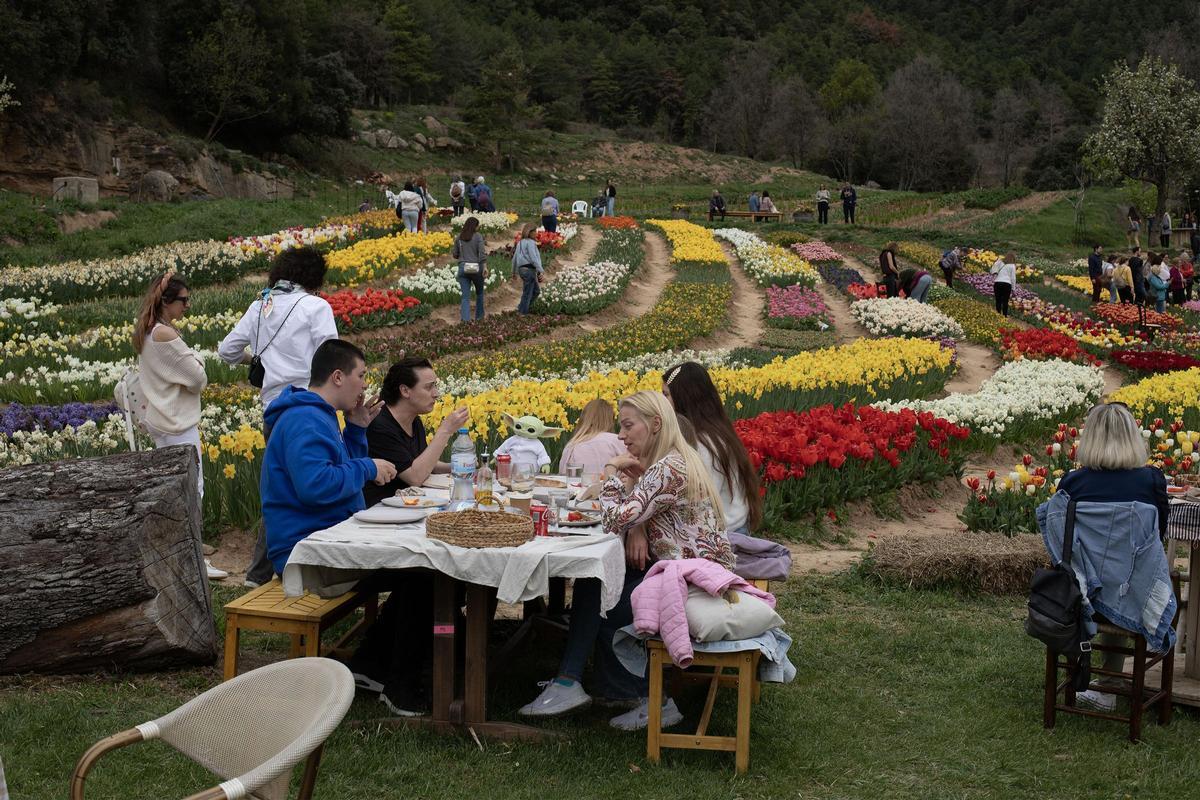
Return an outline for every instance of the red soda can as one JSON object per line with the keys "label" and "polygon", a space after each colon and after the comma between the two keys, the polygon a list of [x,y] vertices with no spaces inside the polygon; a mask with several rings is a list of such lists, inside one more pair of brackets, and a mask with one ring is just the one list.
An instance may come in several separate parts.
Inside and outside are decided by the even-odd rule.
{"label": "red soda can", "polygon": [[497,482],[506,487],[511,485],[511,475],[512,459],[511,455],[506,454],[496,455],[496,470],[495,477]]}
{"label": "red soda can", "polygon": [[530,515],[533,522],[534,536],[547,536],[549,532],[548,529],[548,507],[540,504],[531,503],[530,508]]}

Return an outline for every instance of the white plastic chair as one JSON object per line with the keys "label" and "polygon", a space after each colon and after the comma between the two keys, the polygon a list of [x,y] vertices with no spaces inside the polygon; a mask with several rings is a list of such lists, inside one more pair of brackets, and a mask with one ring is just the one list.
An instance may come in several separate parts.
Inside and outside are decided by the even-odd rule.
{"label": "white plastic chair", "polygon": [[572,203],[571,209],[572,213],[586,217],[589,217],[591,208],[587,201],[581,200],[577,200]]}
{"label": "white plastic chair", "polygon": [[286,800],[292,768],[307,757],[298,799],[311,799],[324,741],[339,725],[354,698],[354,679],[345,665],[327,658],[298,658],[270,664],[223,682],[160,718],[109,737],[92,746],[78,762],[71,784],[71,800],[83,800],[85,779],[100,756],[115,749],[159,737],[188,757],[225,779],[221,784],[190,796],[185,800],[239,800],[250,797],[266,800]]}

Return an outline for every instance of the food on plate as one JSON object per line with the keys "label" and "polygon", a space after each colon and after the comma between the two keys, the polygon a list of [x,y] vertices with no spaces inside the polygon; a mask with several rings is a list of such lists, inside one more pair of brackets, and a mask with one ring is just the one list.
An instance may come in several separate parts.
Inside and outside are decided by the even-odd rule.
{"label": "food on plate", "polygon": [[534,479],[534,484],[539,487],[564,489],[568,486],[565,481],[559,479],[543,477],[538,477]]}

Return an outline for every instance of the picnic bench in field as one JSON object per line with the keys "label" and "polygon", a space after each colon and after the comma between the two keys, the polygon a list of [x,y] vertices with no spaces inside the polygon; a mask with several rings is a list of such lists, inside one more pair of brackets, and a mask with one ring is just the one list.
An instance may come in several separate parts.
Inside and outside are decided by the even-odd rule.
{"label": "picnic bench in field", "polygon": [[754,211],[756,212],[746,211],[731,211],[727,210],[723,215],[726,217],[753,218],[754,222],[765,221],[782,221],[783,212],[778,211],[770,212]]}

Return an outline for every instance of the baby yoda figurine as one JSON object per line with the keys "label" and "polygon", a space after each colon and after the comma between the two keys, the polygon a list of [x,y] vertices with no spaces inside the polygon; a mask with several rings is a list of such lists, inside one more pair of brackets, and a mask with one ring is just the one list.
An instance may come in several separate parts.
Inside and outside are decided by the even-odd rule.
{"label": "baby yoda figurine", "polygon": [[525,415],[516,419],[506,413],[501,416],[514,433],[497,448],[493,455],[507,454],[512,456],[513,463],[525,462],[536,463],[541,473],[549,473],[551,460],[540,438],[555,438],[563,432],[563,428],[546,426],[540,419],[532,415]]}

